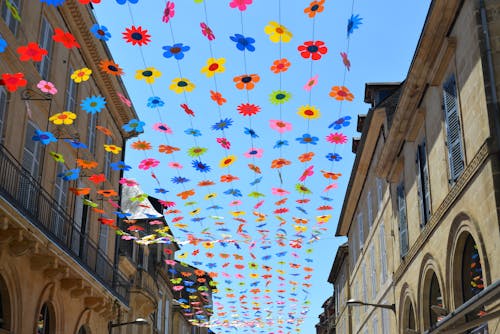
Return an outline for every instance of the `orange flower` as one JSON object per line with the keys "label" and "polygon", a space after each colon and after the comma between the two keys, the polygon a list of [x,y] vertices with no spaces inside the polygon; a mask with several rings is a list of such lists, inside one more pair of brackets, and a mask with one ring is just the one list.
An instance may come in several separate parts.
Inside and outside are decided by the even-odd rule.
{"label": "orange flower", "polygon": [[253,164],[248,164],[248,167],[253,171],[258,174],[261,174],[261,169],[257,166]]}
{"label": "orange flower", "polygon": [[112,137],[113,135],[112,131],[109,129],[105,127],[97,125],[96,128],[97,130],[101,131],[104,135]]}
{"label": "orange flower", "polygon": [[214,272],[209,272],[208,274],[211,278],[215,278],[218,277],[218,273]]}
{"label": "orange flower", "polygon": [[226,175],[222,175],[220,178],[220,182],[223,182],[230,183],[236,180],[239,180],[239,178],[230,174]]}
{"label": "orange flower", "polygon": [[345,101],[343,100],[351,101],[354,99],[354,95],[344,86],[333,86],[329,94],[332,98],[334,98],[339,101]]}
{"label": "orange flower", "polygon": [[215,102],[220,106],[221,106],[228,101],[224,98],[223,97],[221,93],[210,90],[211,98],[214,102]]}
{"label": "orange flower", "polygon": [[89,194],[91,189],[89,188],[76,188],[70,187],[69,190],[77,196],[82,196],[87,195]]}
{"label": "orange flower", "polygon": [[99,214],[104,214],[105,212],[104,210],[97,208],[92,208],[93,211]]}
{"label": "orange flower", "polygon": [[195,193],[194,189],[190,189],[192,190],[188,190],[177,194],[176,196],[177,196],[183,199],[184,200],[185,200],[191,196],[195,195]]}
{"label": "orange flower", "polygon": [[325,0],[314,0],[316,1],[312,1],[309,6],[304,9],[304,13],[307,14],[308,14],[309,18],[314,18],[317,12],[318,13],[323,12],[324,8],[324,4]]}
{"label": "orange flower", "polygon": [[200,277],[205,275],[207,273],[203,270],[197,269],[194,271],[195,275]]}
{"label": "orange flower", "polygon": [[216,184],[212,181],[208,180],[202,180],[204,181],[200,181],[198,184],[198,186],[202,187],[205,186],[211,186]]}
{"label": "orange flower", "polygon": [[146,141],[137,140],[137,141],[132,143],[131,146],[131,148],[138,150],[150,150],[152,147],[150,143]]}
{"label": "orange flower", "polygon": [[96,192],[104,197],[108,197],[117,196],[118,194],[115,190],[111,189],[104,190],[103,188],[103,190],[99,190]]}
{"label": "orange flower", "polygon": [[291,63],[285,58],[281,58],[283,59],[276,60],[272,63],[274,64],[270,68],[272,72],[276,74],[280,73],[285,72],[288,70],[291,65]]}
{"label": "orange flower", "polygon": [[255,87],[255,83],[256,83],[260,81],[260,77],[256,74],[252,74],[248,75],[244,75],[238,76],[233,78],[233,80],[236,84],[236,87],[241,90],[244,89],[251,90]]}
{"label": "orange flower", "polygon": [[336,180],[343,174],[339,173],[334,173],[323,170],[321,170],[322,173],[324,177],[328,179]]}
{"label": "orange flower", "polygon": [[181,275],[184,277],[188,277],[192,276],[192,273],[188,272],[181,272]]}
{"label": "orange flower", "polygon": [[180,149],[179,148],[168,145],[159,145],[159,152],[162,153],[171,154],[175,152],[176,151],[180,151]]}
{"label": "orange flower", "polygon": [[283,198],[283,199],[276,202],[275,203],[276,206],[280,206],[285,204],[287,202],[288,198]]}
{"label": "orange flower", "polygon": [[122,68],[120,68],[118,64],[111,60],[101,60],[100,65],[101,70],[108,74],[118,76],[124,74]]}
{"label": "orange flower", "polygon": [[90,169],[94,168],[98,166],[98,163],[94,161],[89,161],[81,159],[77,159],[76,161],[78,166],[85,169]]}
{"label": "orange flower", "polygon": [[301,154],[298,159],[299,159],[300,162],[306,162],[311,161],[315,154],[313,153],[315,152],[306,152],[308,153]]}
{"label": "orange flower", "polygon": [[283,158],[277,158],[279,159],[275,159],[272,161],[271,168],[278,168],[278,169],[291,164],[291,161],[287,160]]}

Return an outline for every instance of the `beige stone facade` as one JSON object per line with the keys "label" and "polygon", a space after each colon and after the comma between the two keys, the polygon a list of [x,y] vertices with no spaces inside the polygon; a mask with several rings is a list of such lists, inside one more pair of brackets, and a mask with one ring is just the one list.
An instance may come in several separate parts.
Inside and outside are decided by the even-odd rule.
{"label": "beige stone facade", "polygon": [[[359,117],[358,130],[363,134],[355,144],[356,158],[336,234],[348,237],[349,261],[348,298],[385,307],[351,306],[347,329],[341,329],[337,318],[337,333],[500,333],[499,301],[500,257],[500,112],[498,102],[500,91],[500,1],[477,1],[433,0],[407,78],[403,83],[373,83],[366,86],[365,102],[372,104],[367,115]],[[340,311],[347,302],[343,300],[336,307]],[[338,280],[338,276],[333,279],[336,289]],[[395,312],[389,309],[394,304]]]}

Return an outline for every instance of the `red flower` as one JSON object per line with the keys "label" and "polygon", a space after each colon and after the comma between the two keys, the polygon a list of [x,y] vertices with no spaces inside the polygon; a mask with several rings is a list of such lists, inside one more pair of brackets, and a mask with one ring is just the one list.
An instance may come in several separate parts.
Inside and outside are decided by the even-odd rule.
{"label": "red flower", "polygon": [[287,208],[284,207],[276,209],[273,213],[276,214],[282,214],[287,212],[290,210]]}
{"label": "red flower", "polygon": [[65,47],[69,49],[73,47],[80,48],[80,44],[76,41],[76,39],[72,34],[68,32],[64,32],[61,28],[55,28],[55,33],[52,38],[56,42],[62,43]]}
{"label": "red flower", "polygon": [[15,73],[13,74],[6,73],[2,74],[2,79],[0,80],[0,84],[5,86],[6,88],[9,92],[13,92],[17,90],[17,88],[18,88],[22,86],[26,86],[28,80],[24,79],[24,74],[22,73]]}
{"label": "red flower", "polygon": [[251,116],[257,114],[261,109],[260,107],[254,104],[246,103],[242,104],[240,104],[237,108],[237,109],[241,115],[246,116]]}
{"label": "red flower", "polygon": [[94,183],[96,184],[104,182],[106,180],[106,176],[103,174],[93,174],[93,175],[89,177],[89,180]]}
{"label": "red flower", "polygon": [[89,4],[91,2],[97,4],[101,2],[101,0],[77,0],[82,4]]}
{"label": "red flower", "polygon": [[130,28],[126,28],[126,31],[122,33],[124,38],[128,43],[132,43],[132,45],[140,45],[138,46],[146,45],[151,41],[150,39],[151,35],[149,35],[147,30],[143,30],[141,26],[137,27],[133,26]]}
{"label": "red flower", "polygon": [[20,55],[20,60],[23,61],[33,60],[38,62],[42,60],[42,57],[48,54],[48,51],[42,48],[40,48],[38,44],[33,42],[29,42],[27,46],[20,46],[17,50],[17,51]]}
{"label": "red flower", "polygon": [[182,107],[186,114],[187,114],[194,117],[195,115],[193,111],[193,110],[190,109],[187,104],[181,104],[180,106]]}
{"label": "red flower", "polygon": [[298,46],[298,50],[303,58],[310,58],[313,60],[319,60],[322,56],[322,55],[326,54],[328,50],[326,46],[324,46],[324,42],[320,41],[307,41],[302,45]]}

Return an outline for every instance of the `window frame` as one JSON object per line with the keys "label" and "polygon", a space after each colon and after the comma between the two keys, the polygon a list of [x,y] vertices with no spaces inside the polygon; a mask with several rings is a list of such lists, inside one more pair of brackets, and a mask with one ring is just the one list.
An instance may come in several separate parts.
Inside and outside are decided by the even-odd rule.
{"label": "window frame", "polygon": [[[6,0],[3,0],[2,5],[0,12],[0,16],[8,27],[12,34],[16,37],[17,37],[20,22],[15,19],[6,4]],[[10,0],[10,3],[16,8],[19,16],[22,10],[22,5],[21,0]],[[17,4],[13,3],[13,2],[17,1],[18,3]]]}
{"label": "window frame", "polygon": [[400,257],[403,258],[405,257],[409,249],[409,240],[407,212],[406,201],[406,196],[404,186],[404,182],[402,182],[396,187],[397,197],[398,219],[398,226],[400,249]]}
{"label": "window frame", "polygon": [[418,200],[419,204],[420,222],[420,227],[423,228],[426,226],[430,219],[431,215],[431,200],[430,179],[429,172],[427,151],[425,139],[421,144],[417,145],[416,152],[416,167]]}
{"label": "window frame", "polygon": [[36,62],[35,66],[38,72],[43,80],[49,80],[50,74],[50,65],[52,51],[54,43],[52,38],[54,34],[54,30],[50,22],[45,15],[42,15],[40,25],[39,46],[44,49],[47,50],[48,54],[42,58],[41,62]]}

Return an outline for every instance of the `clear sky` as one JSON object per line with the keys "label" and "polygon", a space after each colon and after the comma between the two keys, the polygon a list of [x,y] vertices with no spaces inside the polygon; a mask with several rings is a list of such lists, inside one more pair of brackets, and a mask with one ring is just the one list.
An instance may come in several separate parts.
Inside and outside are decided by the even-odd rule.
{"label": "clear sky", "polygon": [[[164,200],[174,201],[179,212],[165,216],[181,245],[190,235],[208,242],[195,245],[185,244],[179,253],[181,260],[218,273],[219,291],[215,299],[214,331],[232,333],[253,332],[272,333],[291,332],[314,333],[323,302],[334,290],[327,280],[337,247],[346,240],[333,237],[354,158],[351,147],[357,115],[366,113],[369,106],[363,102],[365,83],[403,81],[407,73],[430,1],[381,0],[377,1],[324,1],[325,10],[310,19],[303,11],[311,2],[294,0],[254,0],[244,12],[229,6],[230,0],[175,1],[175,14],[167,23],[161,22],[166,1],[140,0],[135,4],[108,0],[94,6],[98,22],[107,27],[112,36],[108,43],[115,61],[124,71],[123,79],[140,118],[146,125],[139,139],[151,143],[152,150],[138,151],[129,146],[138,139],[130,140],[125,161],[134,168],[124,176],[138,182],[145,192]],[[122,39],[122,32],[134,25],[147,29],[152,41],[142,46],[133,45]],[[322,41],[329,50],[318,60],[304,59],[297,48],[306,41]],[[273,43],[263,29],[272,21],[279,22],[293,34],[289,43]],[[225,71],[208,77],[200,71],[211,57],[224,59]],[[252,90],[240,90],[235,87],[234,76],[257,74],[260,79]],[[354,96],[354,101],[339,102],[329,96],[331,88],[344,84]],[[152,66],[163,74],[151,85],[135,78],[136,72]],[[169,88],[173,79],[183,77],[196,85],[191,92],[177,94]],[[254,38],[255,51],[240,51],[230,37],[236,34]],[[166,58],[163,53],[177,42],[189,47],[182,59]],[[319,109],[321,117],[308,120],[296,114],[300,107],[307,104]],[[274,60],[285,58],[292,64],[286,72],[276,74],[269,70]],[[292,129],[282,134],[270,127],[270,120],[290,122]],[[240,115],[237,108],[246,104],[258,106],[259,112],[251,117]],[[290,100],[280,105],[271,103],[269,96],[282,89]],[[347,39],[347,23],[353,13],[363,20]],[[327,126],[344,116],[351,116],[351,125],[336,130]],[[336,131],[348,138],[346,144],[332,144],[325,138]],[[140,162],[147,158],[158,159],[159,166],[145,171],[138,168]],[[201,22],[208,24],[216,37],[210,42],[201,32]],[[227,102],[219,107],[210,97],[210,90],[220,92]],[[194,159],[210,166],[210,172],[200,172],[191,166]],[[309,93],[302,87],[317,73],[319,82]],[[189,156],[188,150],[194,147],[206,148],[207,152],[198,158]],[[271,168],[272,161],[282,158],[292,163],[280,169]],[[153,95],[165,102],[161,107],[151,108],[146,105]],[[171,134],[154,131],[153,125],[162,122],[172,130]],[[159,153],[159,145],[169,145],[180,149],[172,154]],[[344,65],[339,52],[346,52],[352,64],[348,72]],[[220,182],[221,176],[229,174],[240,178],[231,183]],[[311,161],[299,162],[299,156],[307,152],[315,153]],[[178,194],[192,189],[196,193],[183,201]],[[224,150],[216,138],[226,138],[232,145]],[[338,180],[324,178],[323,173],[342,173]],[[187,115],[179,105],[186,103],[194,113],[194,117]],[[222,119],[229,126],[221,131],[213,129]],[[298,179],[308,167],[313,173],[302,182]],[[234,154],[236,161],[228,167],[219,167],[220,161],[229,162]],[[299,183],[313,194],[302,194],[295,189]],[[194,136],[184,133],[188,129],[200,130],[202,136]],[[341,161],[331,161],[327,157],[330,153],[341,155]],[[296,139],[309,137],[318,137],[305,145]],[[204,180],[214,181],[215,185],[200,187],[198,183]],[[249,163],[259,166],[262,173],[257,173],[248,168]],[[332,215],[328,222],[322,223],[316,216]],[[263,156],[245,156],[253,148]],[[253,138],[244,131],[251,128],[259,137]],[[174,162],[183,165],[182,170],[169,167]],[[289,142],[280,148],[274,148],[279,140]],[[169,191],[164,194],[154,192],[160,188]],[[337,187],[324,191],[332,183]],[[248,197],[253,193],[264,197]],[[179,184],[183,177],[190,180]]]}

